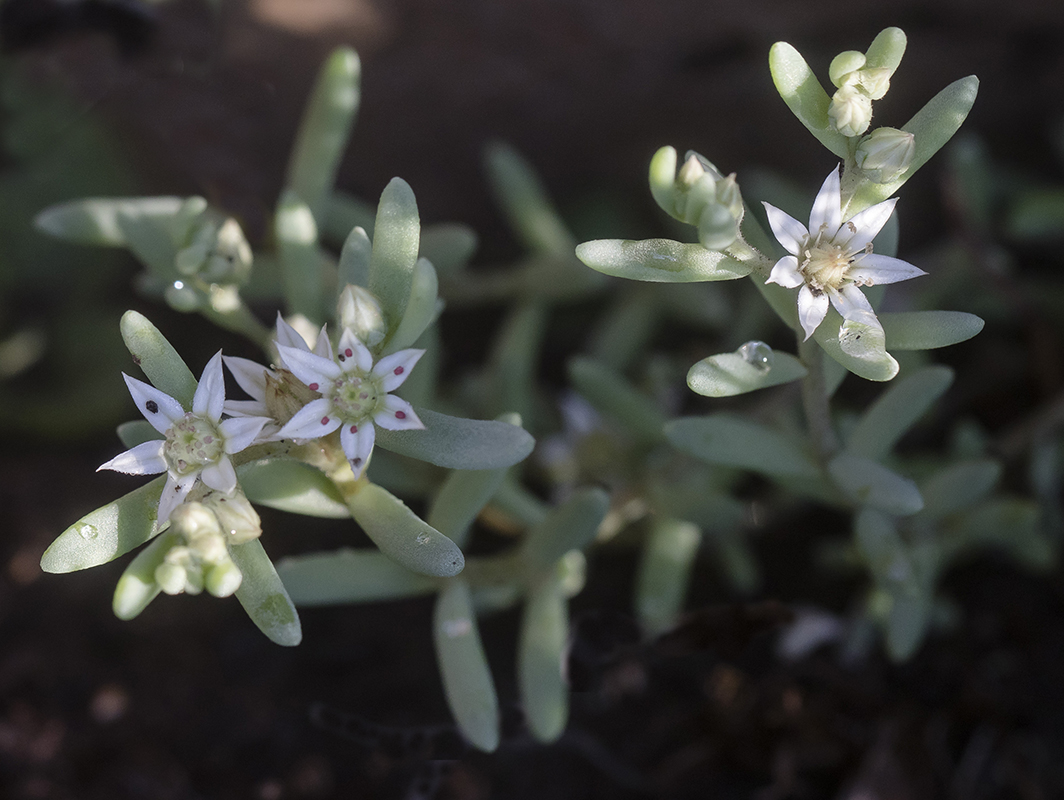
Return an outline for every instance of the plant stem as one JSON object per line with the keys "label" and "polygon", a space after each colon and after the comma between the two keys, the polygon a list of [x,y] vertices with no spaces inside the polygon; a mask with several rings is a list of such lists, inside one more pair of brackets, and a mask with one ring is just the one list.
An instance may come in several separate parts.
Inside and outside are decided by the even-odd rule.
{"label": "plant stem", "polygon": [[822,462],[828,461],[838,449],[839,444],[831,422],[830,403],[827,391],[823,363],[824,353],[815,341],[804,340],[799,333],[798,350],[801,361],[808,371],[807,375],[802,379],[801,389],[803,406],[811,440],[818,455]]}

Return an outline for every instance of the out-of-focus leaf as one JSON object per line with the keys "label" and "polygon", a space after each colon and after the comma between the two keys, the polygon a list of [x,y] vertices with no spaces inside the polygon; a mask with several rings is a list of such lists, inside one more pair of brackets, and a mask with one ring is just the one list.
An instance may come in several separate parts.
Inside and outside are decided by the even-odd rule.
{"label": "out-of-focus leaf", "polygon": [[900,516],[910,515],[922,510],[923,500],[915,483],[872,460],[847,453],[843,453],[832,459],[827,467],[835,483],[857,504]]}
{"label": "out-of-focus leaf", "polygon": [[584,242],[576,248],[577,258],[591,268],[608,275],[636,280],[656,282],[681,282],[731,280],[749,275],[751,268],[720,252],[710,251],[698,244],[686,244],[666,239],[655,239],[639,241],[613,239]]}
{"label": "out-of-focus leaf", "polygon": [[887,348],[898,351],[933,349],[953,345],[971,338],[982,330],[985,321],[975,315],[957,311],[917,311],[913,312],[888,312],[879,314],[879,320],[884,329]]}
{"label": "out-of-focus leaf", "polygon": [[953,370],[943,366],[926,367],[893,382],[862,415],[848,437],[846,448],[849,452],[874,460],[881,460],[890,452],[897,442],[929,409],[948,388],[953,380]]}
{"label": "out-of-focus leaf", "polygon": [[113,598],[113,611],[119,619],[130,620],[139,615],[161,591],[154,575],[157,568],[162,564],[167,553],[171,548],[181,543],[181,537],[168,531],[157,537],[132,560],[117,582]]}
{"label": "out-of-focus leaf", "polygon": [[685,417],[666,423],[665,436],[677,449],[710,463],[747,469],[771,476],[813,477],[819,474],[817,466],[807,453],[783,434],[758,424],[727,414],[716,414],[703,417]]}
{"label": "out-of-focus leaf", "polygon": [[524,429],[503,422],[475,420],[453,417],[424,409],[416,408],[417,415],[426,426],[424,430],[392,431],[377,427],[376,440],[379,445],[391,451],[450,469],[490,469],[512,466],[527,457],[534,447],[534,440]]}
{"label": "out-of-focus leaf", "polygon": [[340,550],[285,558],[278,562],[277,571],[293,602],[299,607],[336,605],[397,599],[432,593],[437,587],[437,580],[414,573],[377,551],[345,548]]}
{"label": "out-of-focus leaf", "polygon": [[520,627],[518,649],[518,675],[520,692],[530,732],[538,741],[546,743],[555,741],[564,730],[568,716],[568,692],[563,673],[563,661],[568,633],[568,604],[556,578],[551,576],[541,582],[527,597]]}
{"label": "out-of-focus leaf", "polygon": [[695,557],[702,539],[701,531],[693,523],[667,518],[653,518],[649,533],[642,550],[636,586],[635,600],[636,610],[643,630],[650,636],[665,631],[673,624],[683,605]]}
{"label": "out-of-focus leaf", "polygon": [[350,516],[348,509],[336,487],[321,471],[306,463],[290,459],[274,458],[250,462],[236,468],[241,486],[250,501],[280,510],[309,516],[331,518],[346,518]]}

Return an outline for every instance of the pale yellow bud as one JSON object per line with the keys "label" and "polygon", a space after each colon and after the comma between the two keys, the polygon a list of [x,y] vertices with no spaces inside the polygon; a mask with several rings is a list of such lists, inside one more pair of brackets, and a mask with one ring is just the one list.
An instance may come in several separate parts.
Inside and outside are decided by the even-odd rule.
{"label": "pale yellow bud", "polygon": [[870,124],[872,115],[871,100],[864,91],[854,85],[845,85],[836,91],[828,111],[829,117],[836,130],[844,136],[851,137],[860,135],[866,131]]}
{"label": "pale yellow bud", "polygon": [[368,347],[374,347],[384,339],[386,332],[386,325],[380,303],[372,293],[360,286],[348,284],[341,293],[338,301],[337,316],[341,326],[350,330]]}
{"label": "pale yellow bud", "polygon": [[855,159],[857,166],[868,179],[879,184],[888,183],[900,176],[911,164],[915,150],[915,136],[911,133],[893,128],[878,128],[862,139],[856,150]]}

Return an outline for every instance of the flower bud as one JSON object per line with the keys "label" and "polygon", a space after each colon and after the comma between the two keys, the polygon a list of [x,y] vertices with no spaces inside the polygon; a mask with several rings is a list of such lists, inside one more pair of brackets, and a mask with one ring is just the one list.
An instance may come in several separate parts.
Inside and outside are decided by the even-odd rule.
{"label": "flower bud", "polygon": [[190,553],[194,559],[202,563],[211,564],[216,564],[228,557],[225,540],[221,533],[206,533],[189,539],[188,546]]}
{"label": "flower bud", "polygon": [[693,154],[688,157],[679,171],[676,178],[677,189],[685,190],[689,190],[707,173],[697,156]]}
{"label": "flower bud", "polygon": [[737,237],[738,222],[729,209],[718,203],[713,203],[705,207],[698,221],[697,227],[700,242],[707,250],[722,250],[733,244]]}
{"label": "flower bud", "polygon": [[717,183],[716,189],[718,202],[723,206],[727,208],[736,219],[741,219],[743,212],[743,201],[735,173],[732,173],[725,178]]}
{"label": "flower bud", "polygon": [[341,327],[349,329],[368,347],[374,347],[384,339],[386,332],[386,326],[381,305],[375,296],[366,289],[360,286],[348,284],[341,293],[338,301],[337,316]]}
{"label": "flower bud", "polygon": [[219,219],[213,212],[204,212],[191,224],[191,233],[184,248],[175,255],[175,266],[178,272],[186,276],[196,276],[207,284],[236,285],[245,283],[249,277],[252,265],[252,251],[238,223],[232,218]]}
{"label": "flower bud", "polygon": [[852,85],[844,85],[834,94],[828,112],[829,117],[836,130],[843,135],[849,137],[860,135],[869,127],[872,115],[871,100],[860,88]]}
{"label": "flower bud", "polygon": [[866,55],[857,51],[845,51],[834,58],[829,67],[829,76],[833,84],[838,88],[852,82],[853,73],[863,68],[866,62]]}
{"label": "flower bud", "polygon": [[169,595],[176,595],[181,593],[185,590],[187,573],[185,569],[181,566],[167,562],[164,562],[157,567],[154,573],[154,577],[163,592]]}
{"label": "flower bud", "polygon": [[855,158],[857,166],[868,179],[877,184],[889,183],[901,175],[911,164],[914,153],[914,134],[894,128],[884,127],[875,129],[872,133],[862,139],[857,148]]}
{"label": "flower bud", "polygon": [[864,68],[857,73],[857,83],[868,95],[873,100],[878,100],[885,96],[889,89],[892,70],[885,68]]}
{"label": "flower bud", "polygon": [[207,573],[205,583],[208,592],[213,596],[221,598],[231,596],[240,586],[242,582],[242,574],[239,569],[229,558],[211,568]]}
{"label": "flower bud", "polygon": [[233,495],[227,495],[213,490],[204,498],[203,503],[214,512],[228,544],[233,545],[241,544],[259,537],[261,533],[261,522],[259,516],[238,486]]}
{"label": "flower bud", "polygon": [[204,505],[198,502],[187,502],[178,506],[170,515],[171,528],[174,532],[179,534],[187,541],[200,536],[211,534],[217,535],[221,533],[221,529],[214,513]]}

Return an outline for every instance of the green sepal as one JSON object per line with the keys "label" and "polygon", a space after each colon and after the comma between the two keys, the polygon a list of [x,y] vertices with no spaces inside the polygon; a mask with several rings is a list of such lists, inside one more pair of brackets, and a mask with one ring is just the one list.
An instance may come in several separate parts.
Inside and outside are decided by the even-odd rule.
{"label": "green sepal", "polygon": [[828,471],[836,484],[856,505],[875,509],[892,515],[903,516],[915,514],[923,508],[923,500],[915,483],[872,460],[848,453],[841,453],[828,463]]}
{"label": "green sepal", "polygon": [[318,231],[312,211],[305,201],[289,188],[283,192],[279,201],[274,221],[274,234],[277,242],[287,313],[292,314],[302,314],[315,323],[323,322],[326,310],[331,317],[331,309],[324,308],[324,278],[322,257],[318,247]]}
{"label": "green sepal", "polygon": [[623,425],[625,431],[635,439],[648,445],[659,443],[663,438],[662,430],[666,419],[650,399],[638,391],[620,375],[600,363],[588,358],[574,357],[568,363],[568,375],[575,389],[599,411]]}
{"label": "green sepal", "polygon": [[519,688],[528,726],[534,738],[543,743],[553,742],[563,733],[568,717],[568,691],[564,676],[564,660],[569,630],[567,599],[556,575],[551,575],[542,581],[527,595],[520,626],[518,648],[518,672]]}
{"label": "green sepal", "polygon": [[395,329],[404,316],[409,298],[415,265],[418,257],[420,234],[419,214],[414,194],[410,186],[400,178],[393,178],[383,191],[379,203],[373,238],[368,288],[381,302],[391,330]]}
{"label": "green sepal", "polygon": [[589,267],[605,274],[628,279],[655,282],[685,282],[731,280],[749,275],[751,268],[720,252],[707,250],[699,244],[686,244],[667,239],[633,240],[609,239],[591,241],[580,244],[576,249],[576,257]]}
{"label": "green sepal", "polygon": [[41,570],[50,573],[67,573],[104,564],[132,550],[155,536],[159,530],[156,519],[159,500],[166,478],[165,474],[83,517],[54,540],[41,557]]}
{"label": "green sepal", "polygon": [[703,359],[692,366],[687,375],[687,384],[691,390],[703,396],[716,397],[733,396],[777,385],[785,384],[803,377],[807,374],[807,370],[798,359],[788,353],[774,351],[772,364],[766,369],[749,362],[737,352],[719,354]]}
{"label": "green sepal", "polygon": [[139,615],[161,591],[160,587],[154,577],[156,569],[162,564],[169,550],[183,541],[179,535],[167,531],[158,536],[131,561],[117,582],[112,602],[113,612],[117,618],[128,621]]}
{"label": "green sepal", "polygon": [[635,591],[635,608],[642,630],[649,635],[659,634],[671,627],[682,608],[698,548],[702,540],[702,533],[696,525],[682,520],[655,517],[650,520],[650,529],[641,552]]}
{"label": "green sepal", "polygon": [[364,228],[357,226],[352,229],[345,239],[341,251],[338,267],[338,283],[341,291],[348,285],[367,287],[369,282],[372,243]]}
{"label": "green sepal", "polygon": [[526,574],[537,576],[554,569],[559,559],[572,550],[584,550],[594,539],[610,504],[609,495],[600,488],[586,488],[575,491],[564,503],[551,509],[544,518],[527,532],[521,546],[521,558],[527,566]]}
{"label": "green sepal", "polygon": [[956,133],[972,108],[978,92],[979,80],[974,76],[968,76],[949,85],[933,98],[908,122],[900,129],[914,135],[914,153],[910,165],[899,177],[889,183],[877,184],[867,181],[861,183],[847,207],[846,214],[851,216],[890,197]]}
{"label": "green sepal", "polygon": [[161,440],[163,436],[149,423],[143,419],[122,423],[115,429],[119,439],[123,446],[129,449],[148,441]]}
{"label": "green sepal", "polygon": [[412,346],[435,319],[438,312],[438,278],[433,264],[424,258],[419,258],[416,263],[411,280],[410,293],[404,315],[381,352],[382,355],[395,352]]}
{"label": "green sepal", "polygon": [[348,507],[352,516],[383,553],[414,572],[435,577],[451,577],[461,572],[465,564],[464,554],[456,544],[417,516],[400,500],[380,486],[364,482],[348,500]]}
{"label": "green sepal", "polygon": [[298,614],[273,564],[259,540],[255,539],[246,543],[230,547],[230,557],[242,574],[242,582],[234,594],[253,622],[271,641],[283,646],[294,646],[300,643],[302,636]]}
{"label": "green sepal", "polygon": [[436,580],[412,572],[376,550],[344,548],[336,551],[315,553],[281,559],[276,566],[279,575],[294,603],[300,607],[323,606],[393,600],[433,593],[438,585]]}
{"label": "green sepal", "polygon": [[359,105],[361,68],[358,56],[352,48],[345,47],[334,50],[322,66],[302,118],[286,173],[286,185],[307,203],[316,221],[321,222],[326,214],[326,206],[343,153],[346,147]]}
{"label": "green sepal", "polygon": [[771,476],[816,477],[819,473],[816,463],[798,444],[781,433],[759,424],[727,414],[721,413],[703,417],[683,417],[667,423],[664,430],[667,440],[679,450],[709,463],[746,469]]}
{"label": "green sepal", "polygon": [[496,198],[502,207],[508,221],[522,243],[531,251],[569,258],[576,243],[556,212],[542,184],[526,160],[512,146],[497,141],[486,148],[486,161],[488,176]]}
{"label": "green sepal", "polygon": [[137,198],[87,198],[54,205],[40,212],[33,221],[39,230],[61,239],[87,245],[122,247],[128,244],[119,220],[121,215],[128,218],[144,217],[161,222],[170,219],[180,211],[186,198],[164,196]]}
{"label": "green sepal", "polygon": [[924,507],[920,514],[921,519],[935,520],[960,512],[969,510],[990,493],[999,480],[1002,470],[1000,463],[990,459],[978,459],[953,464],[933,474],[923,481],[920,490],[924,500]]}
{"label": "green sepal", "polygon": [[433,635],[437,658],[448,704],[462,734],[477,749],[491,753],[499,746],[500,720],[498,701],[491,673],[481,641],[469,586],[463,579],[450,580],[439,595],[435,606],[433,622]]}
{"label": "green sepal", "polygon": [[492,469],[511,466],[521,461],[531,453],[535,443],[534,439],[522,428],[499,421],[474,420],[455,417],[415,407],[415,411],[425,426],[425,430],[389,430],[376,426],[376,443],[388,450],[450,469]]}
{"label": "green sepal", "polygon": [[122,316],[120,324],[122,338],[133,359],[153,385],[176,400],[186,409],[191,409],[194,395],[198,384],[195,377],[176,350],[153,324],[147,318],[135,311],[129,310]]}
{"label": "green sepal", "polygon": [[976,315],[954,311],[917,311],[913,312],[888,312],[878,315],[885,334],[887,347],[895,351],[926,350],[948,346],[962,342],[975,336],[983,329],[985,322]]}
{"label": "green sepal", "polygon": [[774,84],[783,100],[803,125],[829,150],[840,158],[846,159],[849,152],[849,140],[832,126],[828,113],[832,101],[804,59],[794,47],[784,42],[778,42],[770,48],[769,65]]}
{"label": "green sepal", "polygon": [[255,503],[287,512],[322,518],[348,518],[350,514],[335,484],[318,469],[301,461],[285,458],[267,458],[243,464],[236,469],[242,489],[249,500]]}
{"label": "green sepal", "polygon": [[846,443],[847,452],[874,460],[883,460],[902,436],[920,419],[951,385],[954,375],[953,370],[943,366],[930,366],[907,375],[893,382],[862,415],[850,433]]}

